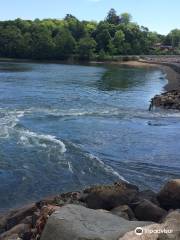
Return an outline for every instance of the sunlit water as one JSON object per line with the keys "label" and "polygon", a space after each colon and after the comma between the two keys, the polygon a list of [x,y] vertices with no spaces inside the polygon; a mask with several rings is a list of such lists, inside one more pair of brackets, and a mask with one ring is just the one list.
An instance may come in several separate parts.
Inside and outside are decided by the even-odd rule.
{"label": "sunlit water", "polygon": [[180,112],[168,112],[157,110],[152,112],[148,112],[149,100],[156,94],[161,92],[167,81],[164,74],[157,69],[129,68],[125,67],[65,65],[59,64],[17,63],[0,63],[0,209],[3,210],[21,205],[56,193],[79,189],[86,186],[98,183],[107,183],[122,179],[139,185],[142,189],[149,188],[157,190],[166,179],[180,177]]}

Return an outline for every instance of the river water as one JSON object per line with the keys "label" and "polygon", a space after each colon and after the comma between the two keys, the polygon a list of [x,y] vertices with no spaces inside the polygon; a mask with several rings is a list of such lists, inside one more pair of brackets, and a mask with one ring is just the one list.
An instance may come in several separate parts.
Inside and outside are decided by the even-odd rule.
{"label": "river water", "polygon": [[143,189],[149,188],[157,191],[163,182],[171,178],[180,178],[180,112],[167,112],[160,110],[148,111],[149,101],[156,94],[160,93],[167,82],[165,74],[160,69],[136,68],[113,66],[93,65],[89,66],[40,63],[30,63],[0,62],[0,210],[6,210],[50,195],[82,188],[97,183],[110,183],[119,179],[124,179],[132,183],[137,184]]}

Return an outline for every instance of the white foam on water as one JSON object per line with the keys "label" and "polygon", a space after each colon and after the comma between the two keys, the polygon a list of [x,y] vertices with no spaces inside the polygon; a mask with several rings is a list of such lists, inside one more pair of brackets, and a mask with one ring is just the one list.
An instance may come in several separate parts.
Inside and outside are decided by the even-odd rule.
{"label": "white foam on water", "polygon": [[66,148],[65,144],[54,136],[52,135],[40,134],[27,130],[21,129],[17,129],[15,128],[18,123],[22,117],[23,117],[26,112],[27,111],[14,110],[0,109],[0,138],[9,138],[14,132],[18,137],[18,143],[21,144],[31,147],[34,146],[38,146],[44,148],[46,148],[50,146],[60,149],[61,154],[62,153],[66,152]]}
{"label": "white foam on water", "polygon": [[41,114],[42,113],[46,114],[50,116],[59,117],[65,117],[78,116],[95,115],[104,115],[108,114],[112,111],[111,109],[103,110],[102,108],[100,109],[95,109],[91,111],[81,108],[83,109],[70,109],[66,110],[56,109],[47,109],[31,108],[26,111],[28,113],[37,113]]}
{"label": "white foam on water", "polygon": [[0,138],[9,138],[15,126],[16,126],[19,121],[21,117],[23,117],[25,112],[23,111],[14,110],[14,111],[4,109],[0,109]]}
{"label": "white foam on water", "polygon": [[92,155],[94,154],[89,153],[85,155],[87,155],[87,158],[88,156],[91,160],[95,161],[94,160],[98,162],[100,165],[106,172],[111,174],[117,177],[121,180],[128,182],[127,180],[116,171],[111,167],[103,162],[101,159],[96,156]]}
{"label": "white foam on water", "polygon": [[46,108],[42,109],[38,108],[31,108],[26,110],[26,113],[33,114],[33,113],[37,113],[41,116],[42,113],[53,117],[68,117],[89,116],[116,116],[120,116],[127,119],[132,118],[143,118],[147,119],[152,118],[165,118],[169,117],[176,118],[180,118],[180,112],[178,111],[165,111],[161,110],[148,112],[148,107],[147,105],[147,110],[143,109],[130,109],[128,108],[126,109],[113,106],[108,106],[106,107],[96,108],[91,110],[82,108],[76,109],[70,109],[66,110],[58,109],[50,109]]}
{"label": "white foam on water", "polygon": [[[124,182],[128,182],[127,180],[116,171],[110,166],[104,163],[100,158],[96,156],[91,153],[86,152],[82,151],[81,147],[78,145],[72,142],[69,142],[69,144],[70,144],[75,148],[80,150],[83,155],[91,161],[97,163],[99,167],[105,171],[105,172],[115,176],[121,180],[126,181]],[[80,171],[84,176],[85,172],[84,170],[83,170]],[[91,167],[88,168],[89,172],[93,172],[92,171]]]}
{"label": "white foam on water", "polygon": [[67,164],[68,162],[68,168],[71,173],[73,173],[73,167],[71,163],[71,162],[68,161]]}
{"label": "white foam on water", "polygon": [[66,147],[64,143],[60,140],[55,137],[56,136],[50,135],[40,134],[27,130],[20,130],[19,135],[20,133],[20,137],[18,143],[21,144],[28,146],[26,147],[38,146],[44,148],[46,148],[52,145],[52,147],[57,146],[61,153],[65,153],[66,151]]}

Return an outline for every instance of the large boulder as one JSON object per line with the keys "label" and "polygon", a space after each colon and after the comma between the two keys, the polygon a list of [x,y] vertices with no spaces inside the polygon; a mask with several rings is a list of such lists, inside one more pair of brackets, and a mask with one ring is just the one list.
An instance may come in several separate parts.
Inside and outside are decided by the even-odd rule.
{"label": "large boulder", "polygon": [[180,179],[173,179],[175,180],[171,180],[165,184],[165,185],[159,193],[158,196],[158,201],[159,201],[161,206],[166,209],[176,209],[180,208]]}
{"label": "large boulder", "polygon": [[2,239],[5,240],[19,240],[19,238],[18,234],[13,234],[4,238]]}
{"label": "large boulder", "polygon": [[135,220],[135,217],[133,212],[129,206],[127,205],[121,205],[111,210],[111,213],[120,217],[124,218],[128,220]]}
{"label": "large boulder", "polygon": [[179,209],[168,214],[164,220],[163,223],[159,224],[153,224],[140,228],[137,229],[137,230],[126,233],[124,236],[119,238],[119,240],[165,240],[180,240],[180,213]]}
{"label": "large boulder", "polygon": [[135,208],[134,213],[135,213],[135,217],[139,220],[144,221],[150,221],[159,222],[167,213],[167,211],[161,208],[148,200],[142,200],[139,205]]}
{"label": "large boulder", "polygon": [[15,226],[6,232],[0,235],[0,239],[12,239],[12,236],[16,235],[20,236],[19,235],[24,233],[25,232],[31,231],[30,230],[30,225],[26,224],[19,224]]}
{"label": "large boulder", "polygon": [[94,210],[86,208],[82,206],[76,205],[66,205],[56,212],[51,215],[46,225],[41,237],[41,240],[81,240],[86,239],[97,240],[116,240],[122,236],[127,232],[135,229],[136,227],[143,226],[150,224],[151,223],[147,222],[129,221],[103,210]]}
{"label": "large boulder", "polygon": [[156,193],[151,190],[142,190],[144,191],[139,191],[135,198],[133,200],[129,205],[132,210],[134,211],[135,209],[142,201],[147,200],[153,203],[158,206],[160,206],[160,205],[157,199],[157,193]]}
{"label": "large boulder", "polygon": [[33,214],[37,209],[36,205],[35,204],[31,204],[31,205],[26,206],[20,209],[14,210],[5,215],[0,216],[0,233],[7,231],[18,224],[24,219],[28,216],[34,215]]}
{"label": "large boulder", "polygon": [[120,205],[127,205],[131,203],[136,197],[138,193],[138,188],[135,186],[122,181],[123,182],[115,183],[114,185],[106,186],[96,186],[89,189],[86,189],[83,196],[81,200],[85,203],[86,203],[87,207],[94,209],[103,209],[110,210]]}
{"label": "large boulder", "polygon": [[140,200],[144,199],[148,200],[153,203],[157,205],[159,205],[159,203],[157,199],[157,194],[151,190],[143,190],[145,191],[140,191],[138,195],[138,197]]}

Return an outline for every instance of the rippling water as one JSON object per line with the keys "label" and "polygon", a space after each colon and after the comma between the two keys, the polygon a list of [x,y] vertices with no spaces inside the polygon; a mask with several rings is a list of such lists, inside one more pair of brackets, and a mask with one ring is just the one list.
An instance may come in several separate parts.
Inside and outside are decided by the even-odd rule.
{"label": "rippling water", "polygon": [[157,69],[132,68],[116,66],[88,66],[53,64],[23,63],[11,63],[0,63],[0,197],[0,209],[5,210],[50,195],[79,188],[97,183],[108,183],[122,178],[130,182],[137,184],[142,188],[150,188],[156,191],[166,179],[180,177],[180,112],[167,112],[158,110],[148,113],[149,100],[156,94],[162,91],[167,80],[164,74]]}

